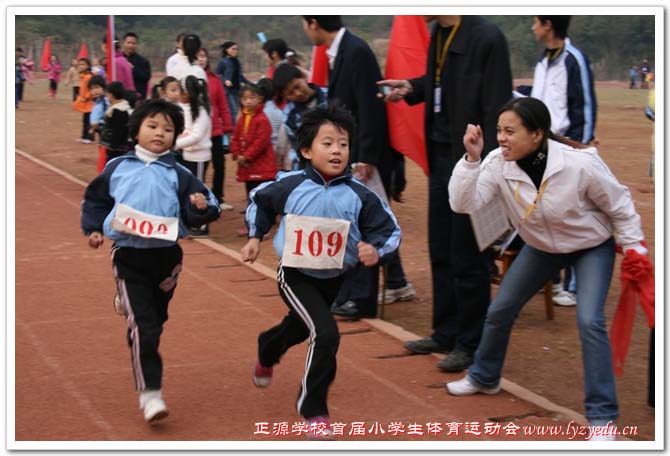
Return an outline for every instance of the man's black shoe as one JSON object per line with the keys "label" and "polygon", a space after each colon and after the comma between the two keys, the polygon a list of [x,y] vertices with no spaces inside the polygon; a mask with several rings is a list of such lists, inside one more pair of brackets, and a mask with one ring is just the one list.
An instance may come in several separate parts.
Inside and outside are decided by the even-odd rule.
{"label": "man's black shoe", "polygon": [[451,349],[451,347],[444,346],[439,344],[431,338],[429,337],[427,338],[410,341],[406,341],[404,344],[405,348],[416,354],[444,353],[448,353]]}
{"label": "man's black shoe", "polygon": [[468,368],[472,364],[474,360],[472,355],[465,352],[461,350],[455,350],[437,364],[437,367],[446,372],[460,372]]}
{"label": "man's black shoe", "polygon": [[335,304],[331,307],[331,314],[338,316],[346,317],[351,318],[356,318],[360,317],[360,313],[358,307],[354,301],[349,300],[339,306]]}

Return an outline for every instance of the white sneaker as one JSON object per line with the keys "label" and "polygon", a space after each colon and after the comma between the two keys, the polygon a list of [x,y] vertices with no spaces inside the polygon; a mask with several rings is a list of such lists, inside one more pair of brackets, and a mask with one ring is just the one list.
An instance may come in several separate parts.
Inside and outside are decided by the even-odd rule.
{"label": "white sneaker", "polygon": [[219,206],[221,210],[227,211],[235,209],[233,205],[222,202]]}
{"label": "white sneaker", "polygon": [[143,411],[145,420],[150,423],[153,423],[162,419],[166,418],[169,414],[167,407],[161,396],[161,390],[146,390],[140,393],[140,407]]}
{"label": "white sneaker", "polygon": [[[552,285],[552,294],[555,295],[559,294],[563,291],[564,291],[563,285],[560,283],[556,283]],[[543,288],[539,291],[543,292]]]}
{"label": "white sneaker", "polygon": [[553,301],[555,305],[564,306],[576,306],[577,302],[576,301],[576,295],[573,293],[563,290],[553,296]]}
{"label": "white sneaker", "polygon": [[448,382],[446,385],[447,390],[451,395],[460,396],[466,396],[481,393],[492,395],[499,393],[501,388],[500,385],[488,388],[486,387],[481,387],[472,383],[467,376],[460,380],[452,382]]}
{"label": "white sneaker", "polygon": [[408,282],[406,286],[396,289],[385,289],[385,297],[381,291],[378,295],[378,301],[381,302],[383,297],[385,303],[388,304],[392,303],[396,301],[408,301],[413,300],[416,296],[416,291],[412,284]]}

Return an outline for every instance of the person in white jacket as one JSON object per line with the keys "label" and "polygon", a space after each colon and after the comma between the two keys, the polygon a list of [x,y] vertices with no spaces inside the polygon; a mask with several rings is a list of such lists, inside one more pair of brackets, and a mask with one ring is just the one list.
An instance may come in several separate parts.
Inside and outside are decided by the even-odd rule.
{"label": "person in white jacket", "polygon": [[[175,150],[181,150],[180,163],[190,170],[200,181],[204,183],[208,163],[211,159],[211,136],[212,126],[210,114],[210,106],[206,81],[191,75],[185,78],[181,84],[181,101],[177,104],[183,109],[185,125],[184,131],[178,138],[175,145]],[[205,236],[209,233],[205,224],[201,229],[190,230],[192,236]]]}
{"label": "person in white jacket", "polygon": [[[506,275],[495,298],[488,309],[482,339],[466,377],[446,385],[448,392],[454,395],[468,395],[477,393],[496,394],[500,389],[501,373],[512,327],[518,314],[527,301],[563,267],[574,266],[579,283],[586,284],[577,290],[577,320],[582,347],[584,371],[586,416],[592,426],[603,427],[617,419],[618,409],[611,351],[605,323],[604,308],[614,265],[616,235],[624,251],[632,249],[646,255],[640,218],[635,209],[628,188],[620,184],[594,149],[551,134],[551,117],[545,104],[535,98],[519,98],[511,101],[501,108],[497,127],[499,148],[493,151],[480,163],[483,140],[480,126],[468,125],[463,141],[467,152],[457,164],[449,183],[450,206],[457,213],[472,213],[496,197],[500,198],[508,217],[525,243]],[[615,436],[600,432],[598,437],[611,439]]]}

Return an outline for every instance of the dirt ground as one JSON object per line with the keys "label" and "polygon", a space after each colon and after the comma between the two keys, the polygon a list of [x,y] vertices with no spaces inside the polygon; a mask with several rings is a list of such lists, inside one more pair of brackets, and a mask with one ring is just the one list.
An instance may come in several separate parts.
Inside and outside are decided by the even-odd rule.
{"label": "dirt ground", "polygon": [[[575,309],[556,307],[554,321],[546,321],[542,296],[538,295],[523,310],[514,328],[504,372],[504,377],[558,404],[583,413],[583,382],[580,345],[575,320]],[[654,261],[655,185],[646,174],[652,147],[653,124],[644,117],[643,111],[648,95],[647,91],[625,89],[625,83],[605,83],[597,85],[598,105],[597,135],[601,143],[600,154],[620,181],[629,187],[641,218],[652,261]],[[38,80],[32,85],[26,85],[24,102],[16,112],[16,147],[66,171],[82,180],[90,180],[95,174],[97,146],[75,143],[81,129],[81,115],[70,109],[71,89],[62,87],[56,100],[48,99],[46,81]],[[389,305],[383,311],[382,318],[420,335],[430,335],[431,313],[431,281],[427,242],[427,178],[417,166],[407,161],[408,186],[402,204],[395,203],[393,207],[404,232],[401,254],[406,274],[417,290],[418,296],[414,301]],[[647,405],[648,359],[649,332],[642,311],[638,308],[634,332],[623,376],[616,379],[621,413],[619,426],[639,426],[638,440],[654,440],[655,410]],[[227,161],[225,200],[234,205],[236,210],[226,212],[211,228],[211,239],[238,250],[245,241],[235,233],[244,224],[239,210],[244,208],[244,187],[235,181],[235,163]],[[610,322],[619,298],[619,257],[609,295],[606,313]],[[262,252],[260,262],[272,267],[277,263],[271,245],[266,243]]]}

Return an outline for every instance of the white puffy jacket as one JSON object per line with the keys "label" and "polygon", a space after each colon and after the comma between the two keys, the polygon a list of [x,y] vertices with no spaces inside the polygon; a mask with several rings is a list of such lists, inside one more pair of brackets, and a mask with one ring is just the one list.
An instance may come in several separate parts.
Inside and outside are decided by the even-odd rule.
{"label": "white puffy jacket", "polygon": [[186,103],[177,103],[184,111],[185,130],[176,141],[175,149],[182,149],[184,159],[191,162],[208,162],[211,158],[211,148],[212,144],[211,139],[212,125],[210,116],[204,108],[200,107],[197,119],[193,122],[190,105]]}
{"label": "white puffy jacket", "polygon": [[471,213],[492,200],[496,195],[500,195],[507,214],[514,227],[519,229],[520,236],[530,246],[549,253],[567,253],[596,246],[604,242],[615,233],[624,248],[645,249],[638,244],[645,238],[641,228],[641,220],[634,207],[628,188],[620,184],[599,156],[595,148],[576,149],[550,139],[546,167],[541,186],[547,184],[536,208],[520,227],[520,221],[539,193],[528,175],[513,161],[504,161],[500,148],[491,151],[483,162],[467,162],[464,157],[457,163],[449,183],[450,206],[457,213]]}

